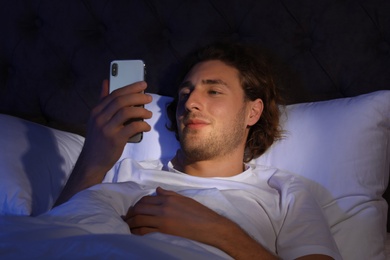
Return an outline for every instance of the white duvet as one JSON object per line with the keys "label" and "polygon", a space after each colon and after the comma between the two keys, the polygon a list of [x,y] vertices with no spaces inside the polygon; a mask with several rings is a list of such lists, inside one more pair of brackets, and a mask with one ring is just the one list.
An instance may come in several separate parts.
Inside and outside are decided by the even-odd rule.
{"label": "white duvet", "polygon": [[[0,259],[81,259],[123,259],[148,259],[152,258],[165,259],[178,259],[229,258],[226,254],[215,248],[182,238],[158,233],[142,236],[131,235],[127,224],[120,218],[132,203],[147,194],[151,193],[151,189],[141,189],[138,184],[127,182],[118,184],[100,184],[78,194],[68,202],[56,208],[45,214],[35,217],[19,216],[0,216]],[[131,200],[128,196],[130,190],[134,191]]]}
{"label": "white duvet", "polygon": [[[129,171],[132,167],[138,167],[132,160],[123,160],[120,168],[116,171],[119,183],[104,183],[96,185],[75,195],[71,200],[42,215],[35,217],[0,217],[0,259],[37,259],[60,258],[66,259],[107,258],[157,258],[203,259],[230,258],[224,252],[213,247],[187,239],[159,233],[153,233],[142,237],[130,234],[128,226],[121,218],[129,208],[145,195],[153,195],[157,186],[173,191],[196,200],[220,214],[233,220],[268,250],[276,253],[277,235],[281,233],[283,237],[278,240],[278,253],[286,259],[316,251],[338,257],[337,250],[325,221],[316,222],[317,230],[321,230],[320,234],[311,232],[310,219],[324,218],[314,200],[305,193],[301,182],[293,176],[282,173],[278,174],[276,169],[258,166],[256,170],[261,170],[261,174],[256,174],[250,169],[239,175],[229,178],[201,178],[173,172],[163,172],[152,169]],[[330,238],[322,241],[322,245],[311,244],[319,234]],[[121,178],[129,175],[138,182],[132,182]],[[289,229],[293,222],[301,228]],[[301,230],[306,230],[304,236],[300,234]],[[289,212],[289,206],[296,208]],[[278,189],[270,187],[269,182]],[[308,209],[311,214],[306,214]],[[322,228],[318,228],[320,222]],[[296,236],[300,237],[298,242]]]}
{"label": "white duvet", "polygon": [[[65,225],[44,223],[36,219],[25,217],[20,217],[20,219],[1,217],[1,225],[17,226],[27,229],[16,233],[2,233],[0,240],[0,258],[3,259],[211,259],[220,259],[220,257],[208,251],[190,244],[183,240],[183,244],[176,244],[165,241],[153,236],[137,236],[126,234],[91,234],[83,229],[82,225],[75,225],[71,227]],[[165,239],[169,239],[169,235],[163,235]],[[30,228],[32,224],[35,228]]]}

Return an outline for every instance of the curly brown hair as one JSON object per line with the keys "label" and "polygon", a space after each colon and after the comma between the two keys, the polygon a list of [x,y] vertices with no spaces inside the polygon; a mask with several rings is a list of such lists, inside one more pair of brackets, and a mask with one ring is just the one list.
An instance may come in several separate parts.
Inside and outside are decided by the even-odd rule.
{"label": "curly brown hair", "polygon": [[[234,44],[219,43],[204,47],[190,56],[179,80],[181,82],[194,65],[200,62],[212,60],[218,60],[237,69],[239,73],[240,82],[245,94],[245,99],[253,101],[259,98],[263,101],[264,109],[260,119],[257,123],[250,127],[249,134],[246,143],[246,148],[243,161],[247,162],[262,155],[274,142],[282,137],[282,132],[279,122],[280,114],[279,105],[282,101],[277,89],[273,74],[268,63],[268,58],[262,49],[256,47],[234,43]],[[174,100],[168,105],[167,110],[171,125],[167,127],[176,133],[178,139],[178,131],[176,117],[176,111],[178,99],[177,95]]]}

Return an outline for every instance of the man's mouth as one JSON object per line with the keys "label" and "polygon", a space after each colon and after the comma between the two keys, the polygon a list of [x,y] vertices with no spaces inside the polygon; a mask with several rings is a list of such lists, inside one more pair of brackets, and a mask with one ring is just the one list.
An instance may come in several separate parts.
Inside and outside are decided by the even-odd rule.
{"label": "man's mouth", "polygon": [[209,122],[206,120],[201,119],[197,118],[193,118],[191,119],[185,119],[184,122],[184,126],[189,128],[196,129],[209,125]]}

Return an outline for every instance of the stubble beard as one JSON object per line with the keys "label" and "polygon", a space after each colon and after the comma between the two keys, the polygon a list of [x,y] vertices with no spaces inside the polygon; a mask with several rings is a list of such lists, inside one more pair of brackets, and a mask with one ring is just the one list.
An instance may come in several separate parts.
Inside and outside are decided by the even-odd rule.
{"label": "stubble beard", "polygon": [[215,130],[210,132],[208,136],[202,137],[196,134],[199,131],[195,129],[184,129],[180,137],[180,142],[182,150],[187,160],[192,162],[210,160],[227,155],[233,150],[239,147],[245,141],[245,127],[243,127],[245,118],[245,105],[237,114],[231,127],[228,126],[224,129]]}

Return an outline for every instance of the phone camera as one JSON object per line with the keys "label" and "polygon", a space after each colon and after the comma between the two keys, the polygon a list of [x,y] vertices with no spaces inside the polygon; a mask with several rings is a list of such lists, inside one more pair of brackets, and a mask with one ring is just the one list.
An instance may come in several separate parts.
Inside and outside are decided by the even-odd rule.
{"label": "phone camera", "polygon": [[111,72],[112,76],[117,76],[118,72],[118,64],[117,63],[113,63],[112,65]]}

